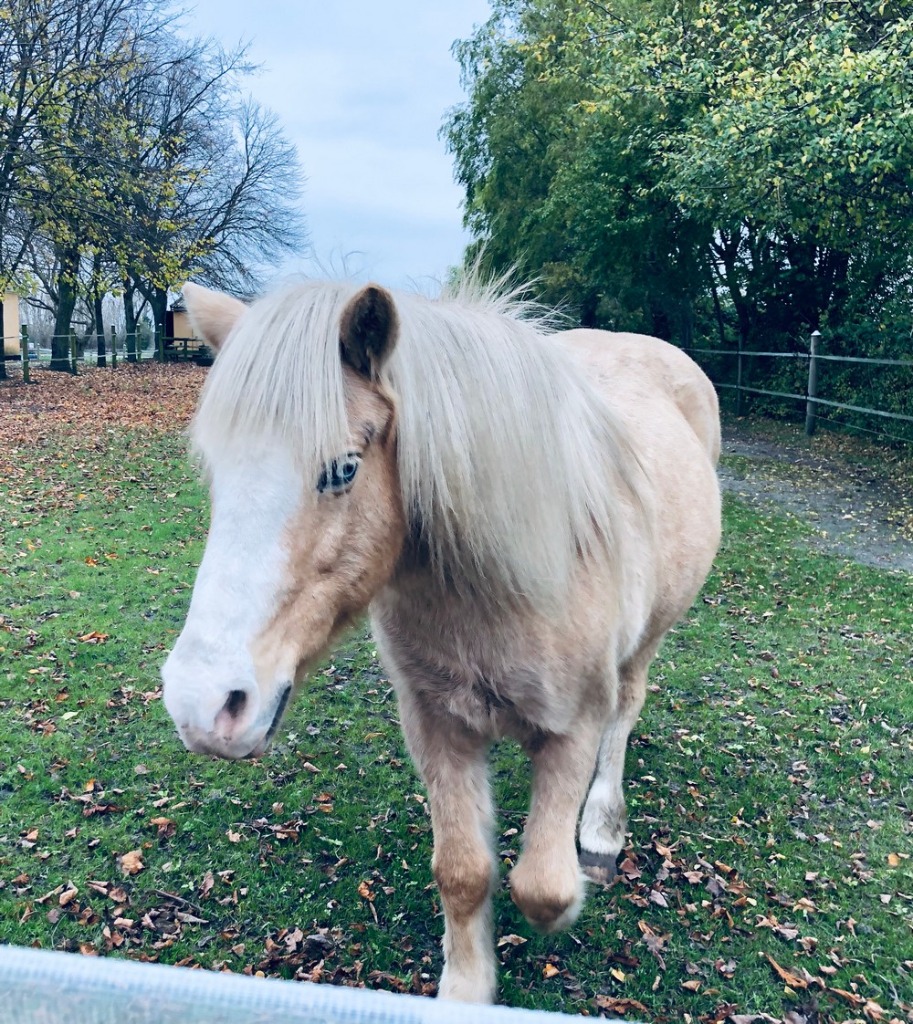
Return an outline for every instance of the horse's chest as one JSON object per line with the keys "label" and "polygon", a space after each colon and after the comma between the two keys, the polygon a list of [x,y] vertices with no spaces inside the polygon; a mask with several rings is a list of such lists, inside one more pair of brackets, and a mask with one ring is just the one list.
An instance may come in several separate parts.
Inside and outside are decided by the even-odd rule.
{"label": "horse's chest", "polygon": [[496,677],[479,674],[467,676],[440,678],[426,677],[416,683],[427,698],[439,706],[443,704],[450,713],[464,722],[475,731],[495,737],[509,735],[524,738],[529,732],[551,731],[559,714],[552,688],[541,674],[525,669],[516,668]]}
{"label": "horse's chest", "polygon": [[452,716],[475,732],[495,738],[506,735],[524,740],[540,732],[563,732],[575,716],[580,696],[578,679],[568,672],[567,659],[554,658],[543,637],[512,622],[484,619],[477,609],[461,606],[455,601],[443,609],[397,594],[376,602],[371,611],[376,635],[397,689],[404,689],[428,709]]}
{"label": "horse's chest", "polygon": [[545,665],[533,666],[519,662],[488,665],[440,657],[440,653],[394,643],[386,648],[395,669],[394,680],[398,688],[403,687],[428,709],[442,712],[457,719],[474,732],[492,737],[511,736],[523,740],[536,733],[562,731],[571,715],[572,697]]}

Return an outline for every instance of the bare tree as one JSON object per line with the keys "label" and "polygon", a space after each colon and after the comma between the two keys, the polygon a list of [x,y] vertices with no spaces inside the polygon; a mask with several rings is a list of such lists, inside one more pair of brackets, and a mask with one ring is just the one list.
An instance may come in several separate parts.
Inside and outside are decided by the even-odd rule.
{"label": "bare tree", "polygon": [[[257,289],[261,268],[303,244],[305,236],[302,217],[297,205],[303,181],[294,147],[287,141],[275,115],[251,99],[238,100],[232,83],[209,74],[212,81],[207,91],[198,88],[188,97],[187,77],[173,74],[161,83],[167,87],[157,98],[165,109],[179,111],[179,116],[167,124],[168,134],[162,132],[163,142],[146,158],[156,162],[157,188],[136,189],[129,222],[131,238],[125,248],[127,275],[150,303],[156,324],[163,322],[169,289],[177,287],[193,272],[224,289],[244,293]],[[148,181],[144,168],[137,171]]]}
{"label": "bare tree", "polygon": [[303,184],[294,147],[287,141],[275,115],[249,98],[234,110],[232,120],[226,127],[234,142],[234,149],[215,153],[211,168],[196,201],[193,222],[200,250],[203,240],[208,240],[208,250],[197,260],[201,275],[210,283],[228,290],[253,291],[259,285],[258,268],[278,260],[304,243],[304,234],[297,206]]}
{"label": "bare tree", "polygon": [[242,292],[256,288],[259,268],[303,242],[303,224],[296,203],[302,183],[296,157],[274,115],[240,94],[240,81],[250,70],[243,47],[227,53],[212,40],[179,38],[168,18],[168,0],[9,0],[11,15],[0,20],[0,284],[6,282],[28,253],[41,254],[33,267],[56,311],[51,368],[69,369],[68,335],[78,302],[86,300],[98,333],[101,295],[112,287],[122,291],[129,338],[135,336],[136,296],[151,304],[155,324],[164,323],[168,294],[194,272],[223,287]]}

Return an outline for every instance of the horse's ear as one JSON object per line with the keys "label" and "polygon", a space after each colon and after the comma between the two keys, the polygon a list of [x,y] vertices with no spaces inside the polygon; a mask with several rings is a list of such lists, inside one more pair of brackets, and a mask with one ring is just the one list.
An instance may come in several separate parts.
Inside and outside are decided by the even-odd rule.
{"label": "horse's ear", "polygon": [[242,315],[247,312],[248,306],[227,294],[217,292],[189,282],[183,286],[182,293],[192,325],[209,347],[218,352],[226,338]]}
{"label": "horse's ear", "polygon": [[395,347],[399,326],[398,317],[393,298],[389,292],[377,285],[369,284],[354,296],[343,311],[340,326],[340,348],[343,361],[369,380],[376,380],[383,366]]}

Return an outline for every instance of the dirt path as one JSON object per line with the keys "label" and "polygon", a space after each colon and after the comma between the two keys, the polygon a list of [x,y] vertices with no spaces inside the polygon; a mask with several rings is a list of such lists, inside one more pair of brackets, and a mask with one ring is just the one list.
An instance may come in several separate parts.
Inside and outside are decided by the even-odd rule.
{"label": "dirt path", "polygon": [[816,529],[815,547],[879,568],[898,569],[913,574],[913,451],[898,452],[827,432],[807,439],[799,428],[772,423],[731,420],[724,423],[724,441],[720,472],[722,489],[754,504],[781,506]]}

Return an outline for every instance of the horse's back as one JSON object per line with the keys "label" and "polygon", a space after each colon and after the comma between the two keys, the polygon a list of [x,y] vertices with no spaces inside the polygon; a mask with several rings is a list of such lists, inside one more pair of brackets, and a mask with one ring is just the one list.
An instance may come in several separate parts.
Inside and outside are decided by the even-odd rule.
{"label": "horse's back", "polygon": [[714,466],[718,463],[720,451],[720,425],[718,400],[713,385],[697,364],[679,348],[657,338],[639,334],[580,329],[563,333],[560,339],[578,353],[599,378],[597,382],[615,408],[624,415],[625,409],[636,410],[647,404],[667,401],[672,403],[690,426]]}

